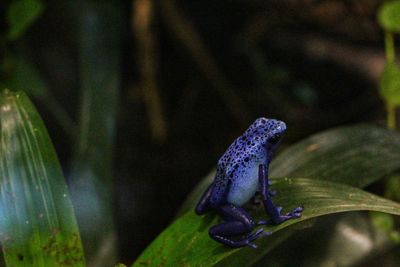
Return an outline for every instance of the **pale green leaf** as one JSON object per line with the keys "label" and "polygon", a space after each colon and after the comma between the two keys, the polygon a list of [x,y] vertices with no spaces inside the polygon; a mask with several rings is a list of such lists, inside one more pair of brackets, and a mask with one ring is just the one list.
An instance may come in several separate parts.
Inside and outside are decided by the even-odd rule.
{"label": "pale green leaf", "polygon": [[6,90],[0,94],[0,233],[3,252],[7,266],[17,267],[22,266],[48,267],[57,266],[85,266],[82,245],[67,187],[54,149],[44,125],[38,113],[26,95],[22,93],[13,93]]}

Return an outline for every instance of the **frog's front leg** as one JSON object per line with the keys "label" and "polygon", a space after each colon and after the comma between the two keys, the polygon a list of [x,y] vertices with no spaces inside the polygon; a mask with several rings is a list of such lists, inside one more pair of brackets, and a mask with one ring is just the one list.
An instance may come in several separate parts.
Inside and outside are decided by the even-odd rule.
{"label": "frog's front leg", "polygon": [[[223,244],[234,248],[246,246],[249,246],[256,249],[256,245],[251,242],[267,234],[263,229],[259,229],[253,233],[250,233],[257,225],[248,213],[242,208],[236,206],[232,204],[225,204],[220,206],[216,207],[216,211],[224,218],[225,222],[216,225],[210,228],[209,233],[210,237],[219,242]],[[231,239],[232,237],[245,235],[246,234],[248,235],[238,240]]]}
{"label": "frog's front leg", "polygon": [[269,216],[271,218],[270,221],[263,221],[258,224],[266,224],[268,223],[279,224],[289,219],[301,217],[301,213],[303,209],[302,207],[297,207],[292,211],[284,215],[281,215],[282,208],[274,205],[271,198],[271,191],[269,190],[269,186],[268,171],[265,164],[261,164],[259,167],[259,177],[260,189],[263,201],[264,207],[266,212]]}

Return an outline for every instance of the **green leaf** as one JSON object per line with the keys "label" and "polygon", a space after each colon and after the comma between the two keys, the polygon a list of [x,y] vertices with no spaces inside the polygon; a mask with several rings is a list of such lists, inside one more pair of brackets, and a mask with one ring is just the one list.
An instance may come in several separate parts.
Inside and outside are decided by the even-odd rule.
{"label": "green leaf", "polygon": [[82,246],[72,206],[62,172],[52,144],[41,118],[34,107],[25,94],[5,91],[0,94],[0,233],[0,239],[7,266],[36,266],[40,267],[63,266],[85,266]]}
{"label": "green leaf", "polygon": [[[203,217],[197,216],[190,210],[182,217],[176,221],[157,237],[155,241],[146,249],[133,266],[140,266],[144,264],[151,266],[163,265],[178,266],[210,266],[219,263],[223,266],[229,262],[230,266],[238,266],[251,265],[249,261],[257,259],[256,255],[263,251],[268,250],[271,245],[267,236],[255,242],[260,247],[255,250],[249,248],[231,249],[217,243],[208,237],[208,228],[218,222],[208,215]],[[341,184],[319,180],[300,178],[286,178],[282,179],[273,179],[273,187],[280,193],[273,200],[288,211],[299,205],[304,207],[302,218],[287,221],[279,225],[266,227],[265,229],[273,233],[283,230],[291,225],[323,215],[347,211],[364,210],[371,210],[400,215],[400,204],[391,201],[374,195],[356,188]],[[266,215],[261,205],[252,212],[256,220],[266,219]],[[221,262],[226,259],[228,262]]]}
{"label": "green leaf", "polygon": [[8,8],[6,17],[9,25],[9,29],[8,33],[7,38],[12,41],[17,39],[23,35],[24,33],[30,26],[41,14],[44,8],[43,4],[41,0],[13,0]]}
{"label": "green leaf", "polygon": [[380,78],[380,93],[383,98],[384,99],[388,102],[398,106],[400,105],[400,70],[396,65],[394,62],[386,62],[384,70]]}
{"label": "green leaf", "polygon": [[392,2],[387,2],[383,4],[380,8],[378,12],[378,21],[381,27],[386,30],[392,32],[399,32],[400,30],[400,1],[390,1]]}
{"label": "green leaf", "polygon": [[286,176],[297,177],[305,177],[326,180],[341,183],[358,187],[364,187],[400,169],[400,134],[383,128],[369,125],[354,125],[356,126],[343,127],[327,130],[309,137],[299,142],[280,153],[272,162],[270,176],[273,177],[282,177]]}
{"label": "green leaf", "polygon": [[[343,127],[327,130],[309,137],[291,146],[280,153],[272,162],[270,168],[270,177],[305,177],[325,180],[342,183],[358,187],[364,187],[397,170],[400,169],[400,134],[386,129],[368,125],[355,125],[357,126]],[[212,181],[214,177],[214,172],[212,172],[194,189],[182,206],[180,213],[181,214],[193,208],[206,188]]]}

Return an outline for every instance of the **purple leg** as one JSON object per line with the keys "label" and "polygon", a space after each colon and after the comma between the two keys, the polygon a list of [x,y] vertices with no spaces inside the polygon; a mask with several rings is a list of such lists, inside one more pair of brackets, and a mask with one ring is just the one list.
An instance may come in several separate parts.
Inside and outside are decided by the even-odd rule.
{"label": "purple leg", "polygon": [[[256,245],[251,242],[255,240],[267,234],[268,233],[263,232],[263,229],[259,229],[253,233],[250,233],[257,225],[248,213],[243,209],[234,205],[230,204],[226,204],[221,206],[217,208],[217,212],[225,219],[225,222],[211,227],[209,231],[209,235],[215,240],[225,245],[236,248],[238,247],[249,246],[256,249]],[[236,240],[231,239],[231,237],[244,235],[248,234],[240,239]]]}
{"label": "purple leg", "polygon": [[210,198],[212,190],[213,184],[210,184],[205,192],[204,192],[197,205],[196,204],[195,212],[197,215],[201,215],[205,213],[210,210]]}
{"label": "purple leg", "polygon": [[261,193],[265,210],[271,219],[268,221],[263,221],[258,224],[266,224],[268,223],[279,224],[289,219],[301,217],[301,212],[303,211],[302,207],[297,207],[292,211],[284,215],[281,214],[282,207],[278,207],[274,205],[271,198],[272,196],[270,189],[269,191],[269,186],[268,171],[265,165],[261,164],[259,167],[259,181],[261,189]]}

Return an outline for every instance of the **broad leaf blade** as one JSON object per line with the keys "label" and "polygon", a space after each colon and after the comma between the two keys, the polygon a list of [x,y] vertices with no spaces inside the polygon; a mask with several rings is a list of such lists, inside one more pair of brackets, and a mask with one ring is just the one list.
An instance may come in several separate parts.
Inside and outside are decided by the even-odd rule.
{"label": "broad leaf blade", "polygon": [[[219,263],[224,266],[223,260],[229,258],[229,266],[239,266],[248,265],[252,254],[256,255],[263,251],[268,249],[271,244],[268,236],[256,242],[260,246],[256,251],[248,248],[236,249],[227,248],[210,239],[208,235],[208,228],[218,222],[215,218],[211,220],[209,216],[202,218],[189,211],[169,227],[147,248],[133,266],[139,266],[143,264],[154,265],[189,266],[209,266]],[[300,205],[304,207],[303,217],[295,220],[290,220],[279,225],[265,228],[273,233],[286,228],[293,224],[311,219],[323,215],[341,212],[359,210],[371,210],[400,215],[400,204],[382,198],[356,188],[341,184],[326,181],[310,179],[274,179],[274,186],[280,194],[274,199],[276,203],[288,210]],[[254,211],[256,220],[265,219],[265,214],[261,206]]]}
{"label": "broad leaf blade", "polygon": [[0,96],[0,117],[1,129],[0,142],[0,236],[4,255],[7,266],[85,266],[81,241],[67,189],[61,169],[53,147],[44,125],[36,110],[24,93],[15,94],[5,90]]}
{"label": "broad leaf blade", "polygon": [[271,163],[271,177],[282,177],[286,176],[297,177],[304,177],[332,181],[346,184],[358,187],[364,187],[397,170],[400,169],[400,134],[378,127],[367,125],[355,125],[357,126],[344,127],[326,131],[314,135],[294,145],[280,153]]}

